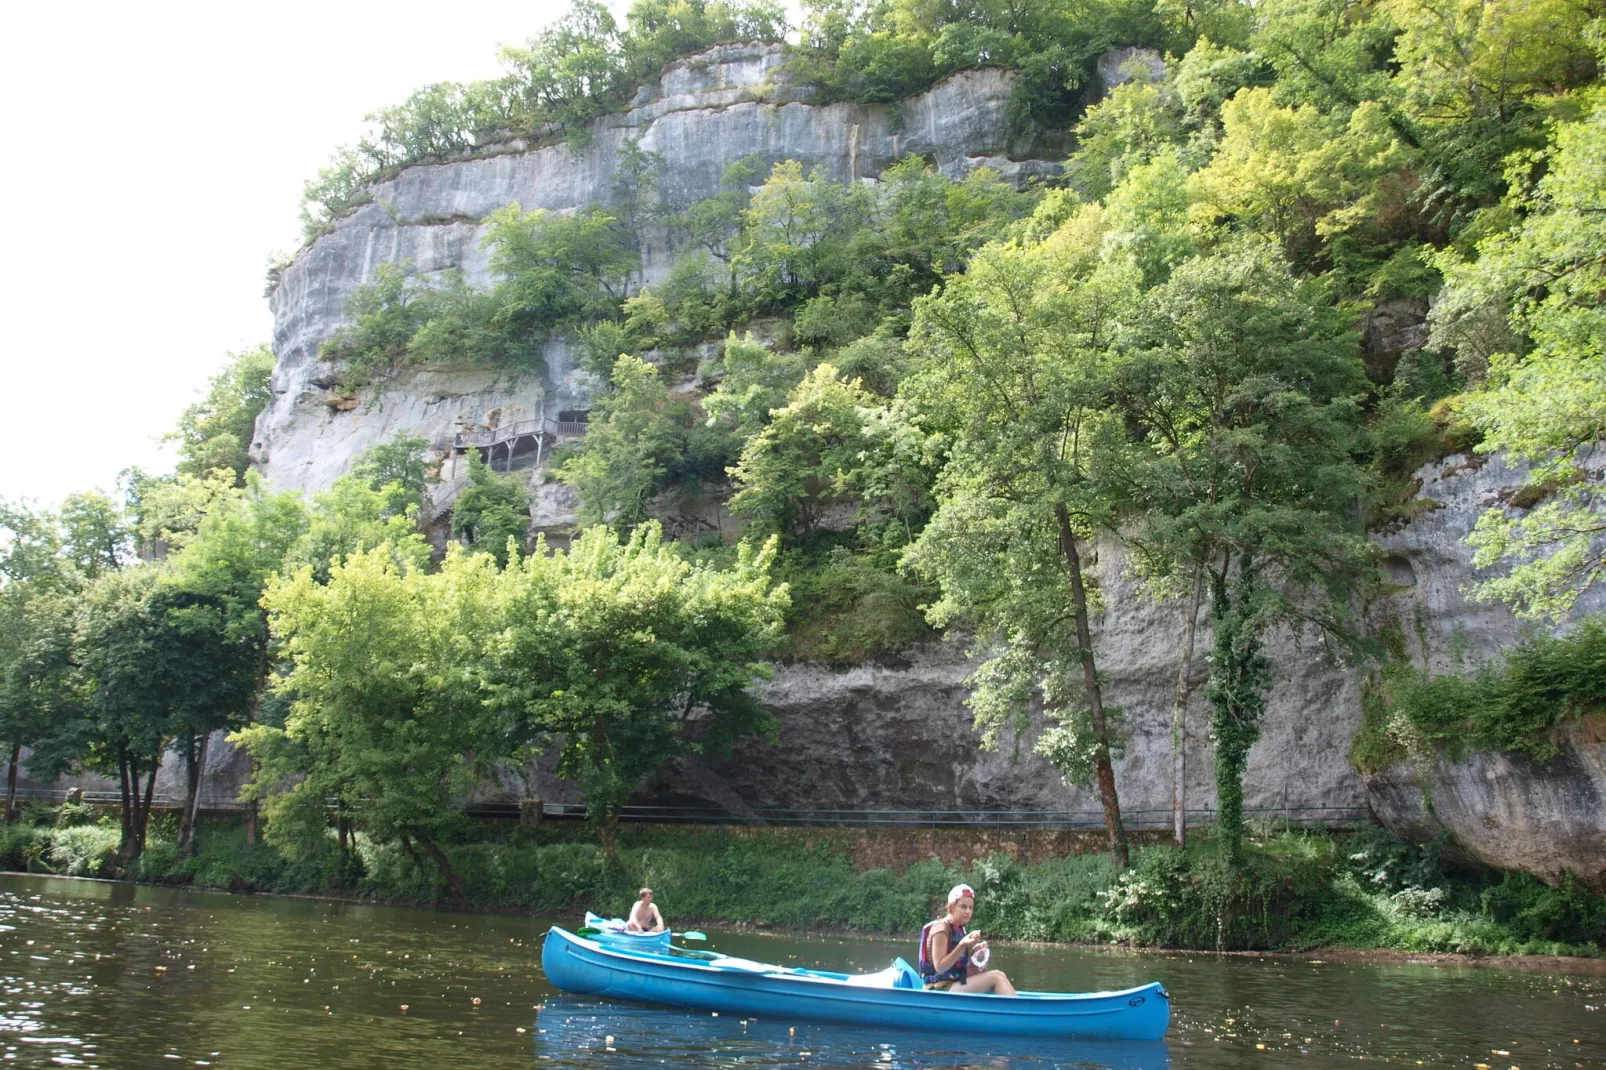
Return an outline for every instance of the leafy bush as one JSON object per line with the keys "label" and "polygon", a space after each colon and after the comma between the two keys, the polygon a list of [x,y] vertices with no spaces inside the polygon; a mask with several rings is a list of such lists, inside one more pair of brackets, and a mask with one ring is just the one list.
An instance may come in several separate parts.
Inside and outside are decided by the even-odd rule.
{"label": "leafy bush", "polygon": [[52,831],[50,835],[50,845],[45,857],[52,871],[62,875],[79,876],[97,876],[113,861],[120,838],[120,829],[107,818],[102,824],[72,826]]}
{"label": "leafy bush", "polygon": [[1365,768],[1375,768],[1396,757],[1432,758],[1441,746],[1453,760],[1470,750],[1506,751],[1544,762],[1559,753],[1551,730],[1568,719],[1606,711],[1606,615],[1584,619],[1571,634],[1559,638],[1533,636],[1469,677],[1434,675],[1400,662],[1383,672],[1380,693],[1371,699],[1351,756]]}

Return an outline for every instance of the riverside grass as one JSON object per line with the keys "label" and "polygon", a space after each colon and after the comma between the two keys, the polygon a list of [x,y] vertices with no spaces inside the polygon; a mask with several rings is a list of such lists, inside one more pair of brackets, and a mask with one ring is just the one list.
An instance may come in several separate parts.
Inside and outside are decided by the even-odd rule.
{"label": "riverside grass", "polygon": [[[643,883],[654,887],[682,921],[898,936],[914,934],[934,913],[943,890],[962,881],[978,888],[988,933],[1005,939],[1209,950],[1300,950],[1344,948],[1483,955],[1606,955],[1606,898],[1570,883],[1554,889],[1526,875],[1446,866],[1438,845],[1410,846],[1375,828],[1346,834],[1260,830],[1249,839],[1242,873],[1229,870],[1208,831],[1185,850],[1159,846],[1137,848],[1131,869],[1117,877],[1104,855],[1067,855],[1023,865],[1000,853],[960,867],[928,859],[902,871],[858,869],[851,860],[854,833],[843,830],[738,830],[627,826],[621,830],[620,866],[611,870],[585,826],[549,825],[535,830],[465,822],[459,841],[446,848],[467,889],[467,908],[562,913],[628,902]],[[171,817],[159,820],[132,877],[143,882],[227,890],[340,895],[386,902],[445,903],[446,894],[436,873],[420,869],[403,849],[358,837],[356,856],[343,859],[331,837],[326,849],[286,858],[271,846],[247,844],[243,823],[234,819],[206,822],[194,857],[177,863]],[[37,808],[15,825],[0,826],[0,866],[19,871],[95,876],[109,873],[117,841],[116,822]]]}

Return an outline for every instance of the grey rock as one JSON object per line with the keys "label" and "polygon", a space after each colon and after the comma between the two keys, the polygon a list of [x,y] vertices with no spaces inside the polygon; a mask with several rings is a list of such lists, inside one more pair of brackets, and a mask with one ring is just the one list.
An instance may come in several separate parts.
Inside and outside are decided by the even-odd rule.
{"label": "grey rock", "polygon": [[1165,61],[1157,50],[1144,47],[1118,47],[1105,52],[1096,63],[1094,88],[1096,100],[1106,96],[1118,86],[1132,81],[1161,82],[1165,75]]}
{"label": "grey rock", "polygon": [[[662,156],[661,195],[677,207],[715,194],[726,166],[754,154],[766,165],[793,159],[838,181],[872,178],[907,154],[923,155],[952,177],[986,164],[1018,180],[1056,172],[1057,163],[1009,160],[1004,153],[1005,108],[1014,84],[1010,72],[994,69],[961,72],[895,108],[886,105],[812,104],[789,91],[779,73],[780,45],[735,43],[671,64],[656,83],[642,87],[629,111],[595,120],[583,149],[560,144],[523,151],[513,144],[474,158],[409,168],[373,189],[373,201],[340,220],[283,269],[270,303],[275,317],[273,399],[259,418],[252,450],[271,486],[311,491],[325,486],[372,442],[372,408],[331,413],[325,401],[332,370],[318,358],[320,347],[345,320],[345,301],[385,263],[407,262],[424,278],[457,268],[475,286],[490,283],[484,217],[510,203],[564,213],[615,201],[614,173],[627,140]],[[548,376],[519,395],[527,406],[546,399],[549,410],[583,407],[593,384],[574,368],[564,342],[547,347]],[[644,253],[643,282],[660,281],[674,263],[666,234],[650,235]],[[448,416],[421,413],[413,432],[437,439]],[[405,385],[385,386],[391,426],[404,426],[398,411]],[[461,385],[431,386],[462,397],[474,391],[470,377]]]}

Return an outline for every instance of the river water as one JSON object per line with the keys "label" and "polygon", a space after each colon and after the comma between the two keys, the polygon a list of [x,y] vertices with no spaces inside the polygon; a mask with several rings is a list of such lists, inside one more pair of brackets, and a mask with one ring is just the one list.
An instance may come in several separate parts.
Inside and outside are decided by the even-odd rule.
{"label": "river water", "polygon": [[[993,962],[1026,989],[1094,991],[1160,979],[1173,995],[1173,1026],[1164,1044],[1093,1045],[927,1035],[681,1012],[560,996],[546,983],[539,966],[541,937],[555,919],[467,914],[0,875],[0,1059],[19,1066],[314,1068],[712,1067],[1105,1068],[1354,1067],[1358,1062],[1457,1067],[1606,1067],[1606,978],[1505,970],[1132,954],[995,946]],[[886,940],[779,937],[709,930],[710,945],[728,954],[833,969],[878,969],[913,947]]]}

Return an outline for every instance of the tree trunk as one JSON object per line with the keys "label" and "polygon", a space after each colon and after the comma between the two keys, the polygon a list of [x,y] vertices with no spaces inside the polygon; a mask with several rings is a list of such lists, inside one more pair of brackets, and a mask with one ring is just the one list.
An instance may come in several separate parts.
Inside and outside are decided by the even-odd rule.
{"label": "tree trunk", "polygon": [[454,902],[461,904],[466,898],[466,889],[463,879],[451,866],[447,855],[432,838],[424,834],[415,832],[419,841],[428,853],[438,869],[448,882]]}
{"label": "tree trunk", "polygon": [[195,829],[198,814],[200,790],[210,741],[210,733],[200,733],[198,744],[193,740],[185,750],[187,765],[187,795],[178,841],[176,857],[180,862],[187,859],[193,852]]}
{"label": "tree trunk", "polygon": [[1078,643],[1096,748],[1095,759],[1096,775],[1115,869],[1120,872],[1127,868],[1129,857],[1128,841],[1121,816],[1111,758],[1100,683],[1097,676],[1081,563],[1067,508],[1058,503],[1054,508],[1059,528],[1060,549],[1068,567]]}
{"label": "tree trunk", "polygon": [[1225,568],[1221,574],[1212,574],[1212,620],[1214,647],[1209,695],[1212,709],[1212,734],[1215,751],[1214,770],[1217,791],[1219,830],[1225,858],[1235,871],[1241,865],[1243,836],[1243,778],[1249,751],[1259,736],[1259,726],[1270,681],[1269,666],[1262,653],[1261,621],[1257,617],[1253,560],[1244,554],[1239,563],[1235,593],[1231,590]]}
{"label": "tree trunk", "polygon": [[9,758],[7,792],[5,806],[5,819],[7,823],[14,823],[17,819],[18,815],[15,803],[21,746],[20,742],[13,744]]}
{"label": "tree trunk", "polygon": [[1180,668],[1172,719],[1173,773],[1173,819],[1175,844],[1180,848],[1186,844],[1186,801],[1185,794],[1186,748],[1186,712],[1191,692],[1190,670],[1195,638],[1197,616],[1202,594],[1202,566],[1196,565],[1194,572],[1194,584],[1185,625]]}
{"label": "tree trunk", "polygon": [[134,846],[135,811],[138,800],[138,768],[135,759],[125,753],[119,756],[120,794],[121,801],[120,814],[120,840],[117,855],[118,870],[124,869],[135,853]]}
{"label": "tree trunk", "polygon": [[[154,793],[154,787],[160,767],[160,754],[153,759],[147,778],[144,794],[143,803],[137,808],[137,821],[134,852],[130,861],[139,857],[143,852],[147,836],[148,826]],[[135,782],[136,792],[138,788],[137,776]]]}

